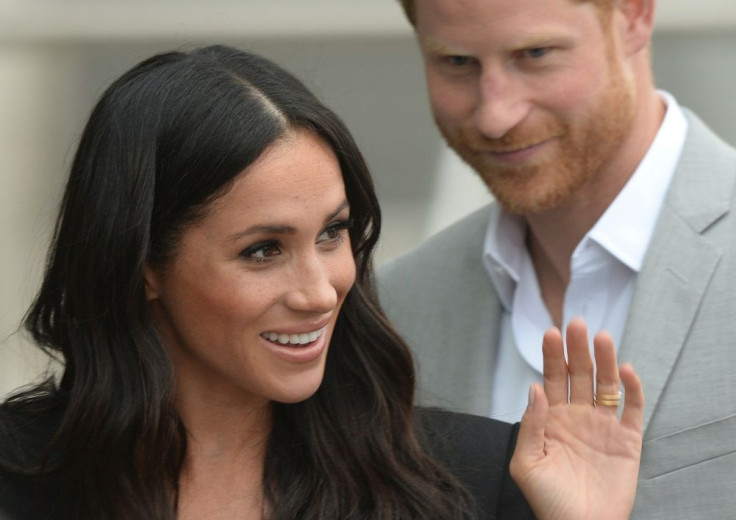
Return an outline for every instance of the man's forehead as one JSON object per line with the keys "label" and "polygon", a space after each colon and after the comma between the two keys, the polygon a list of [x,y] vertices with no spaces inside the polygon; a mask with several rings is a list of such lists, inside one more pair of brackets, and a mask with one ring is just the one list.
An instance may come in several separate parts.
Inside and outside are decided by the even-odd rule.
{"label": "man's forehead", "polygon": [[[481,48],[488,50],[493,47],[503,50],[525,48],[537,46],[571,44],[576,38],[599,28],[599,19],[593,8],[566,10],[565,5],[575,6],[568,0],[498,0],[499,8],[489,5],[495,0],[454,0],[427,0],[418,14],[417,34],[421,47],[427,51],[448,54],[465,54]],[[468,6],[477,1],[484,5]],[[538,5],[538,9],[531,9],[529,5]],[[586,10],[588,15],[580,16]]]}
{"label": "man's forehead", "polygon": [[[417,9],[423,5],[441,3],[448,0],[400,0],[405,13],[412,25],[416,25]],[[610,11],[618,0],[565,0],[572,4],[590,4],[605,11]],[[479,2],[483,2],[487,4],[495,0],[449,0],[451,4],[456,4]],[[538,0],[541,2],[545,0]]]}

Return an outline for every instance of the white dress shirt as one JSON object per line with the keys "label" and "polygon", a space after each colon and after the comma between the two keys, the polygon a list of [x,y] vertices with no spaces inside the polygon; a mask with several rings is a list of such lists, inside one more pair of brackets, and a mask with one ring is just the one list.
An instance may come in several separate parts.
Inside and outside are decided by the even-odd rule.
{"label": "white dress shirt", "polygon": [[[586,320],[591,337],[599,330],[607,330],[619,346],[637,275],[640,269],[669,185],[683,147],[687,128],[687,121],[675,99],[667,93],[659,91],[667,106],[665,117],[650,148],[632,176],[605,212],[578,244],[571,257],[570,280],[565,293],[563,307],[563,325],[579,315]],[[495,365],[490,416],[504,421],[513,422],[520,420],[527,405],[528,387],[533,382],[542,382],[543,363],[541,346],[543,334],[553,323],[542,299],[535,271],[525,243],[526,227],[522,218],[500,212],[491,217],[484,245],[484,264],[501,300],[503,308],[498,339],[499,347]]]}

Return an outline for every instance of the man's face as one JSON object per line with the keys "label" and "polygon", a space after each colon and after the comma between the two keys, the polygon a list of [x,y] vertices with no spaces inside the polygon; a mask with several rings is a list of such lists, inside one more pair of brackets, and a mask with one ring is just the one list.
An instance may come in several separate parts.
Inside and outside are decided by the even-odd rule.
{"label": "man's face", "polygon": [[417,3],[417,33],[424,57],[428,87],[433,113],[440,130],[451,147],[479,173],[497,199],[508,211],[525,215],[548,211],[561,205],[602,170],[617,152],[632,123],[635,103],[633,85],[625,70],[624,61],[608,17],[603,16],[591,3],[576,4],[566,0],[424,0]]}

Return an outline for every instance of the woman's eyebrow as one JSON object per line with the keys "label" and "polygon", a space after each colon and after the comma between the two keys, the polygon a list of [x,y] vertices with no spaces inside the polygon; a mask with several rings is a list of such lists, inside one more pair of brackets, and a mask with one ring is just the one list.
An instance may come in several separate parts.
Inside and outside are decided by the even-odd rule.
{"label": "woman's eyebrow", "polygon": [[[289,225],[269,224],[262,225],[258,224],[250,227],[240,232],[234,234],[229,238],[233,241],[245,236],[256,234],[266,234],[289,235],[297,234],[297,228]],[[344,200],[335,210],[325,218],[325,224],[336,217],[346,208],[349,207],[348,201]]]}

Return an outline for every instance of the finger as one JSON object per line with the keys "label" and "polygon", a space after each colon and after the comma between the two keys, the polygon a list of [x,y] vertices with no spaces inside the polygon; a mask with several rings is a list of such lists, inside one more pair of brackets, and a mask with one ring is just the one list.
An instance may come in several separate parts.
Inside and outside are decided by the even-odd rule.
{"label": "finger", "polygon": [[544,388],[545,394],[550,406],[558,404],[566,404],[568,401],[568,369],[564,354],[564,350],[562,338],[560,331],[556,328],[550,328],[544,335],[542,344],[543,356]]}
{"label": "finger", "polygon": [[568,364],[570,379],[570,403],[593,405],[593,362],[590,355],[587,328],[584,321],[579,317],[570,322],[566,330]]}
{"label": "finger", "polygon": [[644,394],[641,380],[634,370],[630,363],[626,363],[621,366],[620,373],[620,378],[623,383],[625,391],[624,407],[621,418],[621,423],[640,432],[642,431],[644,407]]}
{"label": "finger", "polygon": [[544,390],[534,382],[529,389],[529,405],[522,418],[514,454],[510,466],[511,475],[518,482],[525,475],[527,470],[538,460],[544,456],[545,442],[544,432],[549,404],[546,398]]}
{"label": "finger", "polygon": [[602,409],[612,413],[617,413],[619,404],[613,405],[600,404],[612,399],[619,394],[619,374],[616,357],[615,347],[613,339],[607,332],[603,331],[597,334],[594,339],[594,343],[596,374],[596,405]]}

